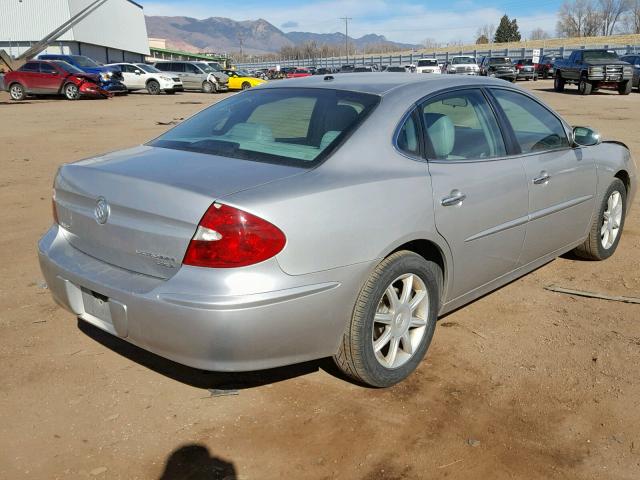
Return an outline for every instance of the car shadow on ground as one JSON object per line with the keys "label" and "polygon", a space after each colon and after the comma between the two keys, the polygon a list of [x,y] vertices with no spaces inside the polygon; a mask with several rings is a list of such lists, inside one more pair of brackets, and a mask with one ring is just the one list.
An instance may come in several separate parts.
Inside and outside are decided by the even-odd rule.
{"label": "car shadow on ground", "polygon": [[306,375],[322,370],[335,377],[354,383],[340,372],[329,358],[306,362],[289,366],[257,371],[231,373],[206,371],[186,366],[172,361],[131,344],[96,327],[78,318],[78,328],[85,334],[105,347],[130,360],[169,378],[194,387],[206,389],[237,390],[252,388],[283,381]]}
{"label": "car shadow on ground", "polygon": [[158,480],[236,480],[238,477],[233,463],[211,455],[207,447],[200,444],[188,444],[178,448],[171,453],[166,462],[164,470]]}

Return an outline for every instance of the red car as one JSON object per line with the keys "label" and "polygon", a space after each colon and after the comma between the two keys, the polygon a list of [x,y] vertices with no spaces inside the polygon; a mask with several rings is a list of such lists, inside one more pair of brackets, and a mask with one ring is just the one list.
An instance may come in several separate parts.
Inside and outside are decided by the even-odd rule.
{"label": "red car", "polygon": [[29,61],[17,70],[5,74],[4,79],[5,87],[14,101],[24,100],[27,95],[50,94],[64,95],[68,100],[75,100],[83,96],[103,98],[110,97],[112,94],[99,87],[99,78],[95,75],[86,73],[71,65],[66,62],[57,60],[45,61]]}
{"label": "red car", "polygon": [[297,69],[287,73],[287,78],[296,78],[312,76],[312,74],[306,69],[301,68],[297,68]]}

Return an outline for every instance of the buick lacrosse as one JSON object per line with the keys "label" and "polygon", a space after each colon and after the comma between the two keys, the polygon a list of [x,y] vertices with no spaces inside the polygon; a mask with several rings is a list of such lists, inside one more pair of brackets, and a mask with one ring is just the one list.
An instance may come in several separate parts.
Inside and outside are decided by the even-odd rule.
{"label": "buick lacrosse", "polygon": [[422,360],[430,344],[438,318],[569,251],[587,259],[602,260],[613,254],[621,238],[626,214],[636,190],[636,171],[628,147],[617,141],[602,141],[596,132],[586,127],[570,127],[560,116],[530,93],[500,80],[459,76],[438,76],[350,74],[283,81],[250,90],[218,102],[145,145],[61,166],[54,183],[54,224],[39,242],[40,265],[54,299],[81,319],[158,355],[201,369],[223,371],[257,370],[332,356],[339,368],[359,382],[385,388],[407,377]]}

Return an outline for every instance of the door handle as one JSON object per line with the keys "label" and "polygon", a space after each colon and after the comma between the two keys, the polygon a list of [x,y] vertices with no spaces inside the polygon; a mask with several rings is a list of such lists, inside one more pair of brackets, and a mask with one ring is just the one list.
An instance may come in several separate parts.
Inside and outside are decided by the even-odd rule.
{"label": "door handle", "polygon": [[446,207],[449,206],[460,206],[466,198],[466,194],[463,193],[457,190],[453,190],[449,196],[442,198],[441,205]]}
{"label": "door handle", "polygon": [[543,172],[540,172],[539,176],[534,178],[533,181],[534,184],[539,185],[547,184],[551,177],[546,171],[541,171]]}

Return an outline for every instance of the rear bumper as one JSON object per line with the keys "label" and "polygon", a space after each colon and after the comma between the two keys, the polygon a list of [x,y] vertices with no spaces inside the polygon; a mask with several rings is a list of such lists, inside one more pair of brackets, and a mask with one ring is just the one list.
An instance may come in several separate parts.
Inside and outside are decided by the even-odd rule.
{"label": "rear bumper", "polygon": [[172,277],[166,280],[139,274],[104,263],[77,250],[66,241],[63,228],[54,225],[39,242],[39,258],[42,271],[53,297],[59,304],[85,321],[140,347],[180,363],[205,370],[228,371],[257,370],[301,362],[334,354],[350,318],[357,293],[373,265],[361,264],[309,275],[291,276],[284,273],[275,259],[241,269],[206,269],[184,266]]}
{"label": "rear bumper", "polygon": [[517,74],[517,78],[522,79],[520,78],[528,79],[526,78],[532,79],[536,77],[537,75],[537,73],[533,71],[527,72],[519,71]]}

